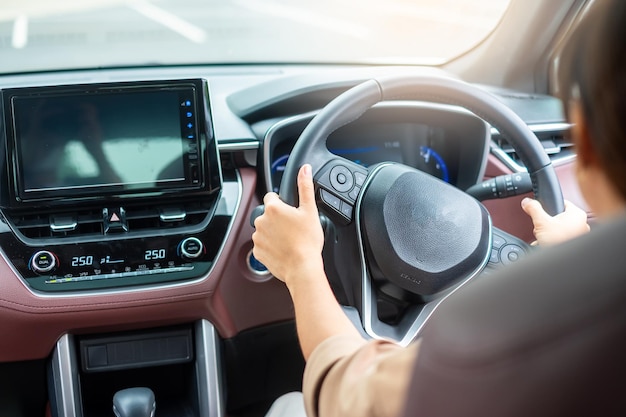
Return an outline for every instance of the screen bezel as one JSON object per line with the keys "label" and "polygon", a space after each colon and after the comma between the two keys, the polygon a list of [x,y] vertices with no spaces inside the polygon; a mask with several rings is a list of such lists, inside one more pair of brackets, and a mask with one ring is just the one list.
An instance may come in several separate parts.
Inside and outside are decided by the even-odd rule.
{"label": "screen bezel", "polygon": [[[7,202],[10,207],[22,207],[73,203],[84,201],[112,200],[125,198],[204,193],[215,191],[221,184],[221,177],[217,147],[213,133],[208,96],[208,86],[206,80],[198,79],[184,80],[152,81],[37,87],[2,90],[5,113],[5,121],[7,161],[7,170],[10,195]],[[184,180],[172,182],[156,183],[149,186],[110,184],[83,186],[73,186],[54,189],[45,189],[25,190],[23,178],[23,169],[14,102],[23,98],[63,97],[81,99],[88,96],[142,93],[142,92],[176,91],[180,96],[191,101],[195,120],[193,132],[194,139],[184,138],[181,127],[181,141],[193,142],[192,148],[198,150],[191,159],[188,154],[183,153]],[[7,199],[3,198],[3,206]]]}

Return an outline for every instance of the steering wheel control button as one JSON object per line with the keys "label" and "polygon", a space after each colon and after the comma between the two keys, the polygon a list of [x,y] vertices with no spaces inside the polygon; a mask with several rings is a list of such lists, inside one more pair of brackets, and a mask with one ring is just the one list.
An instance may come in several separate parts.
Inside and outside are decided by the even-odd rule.
{"label": "steering wheel control button", "polygon": [[185,239],[181,242],[179,247],[180,249],[180,255],[185,258],[190,259],[194,259],[199,257],[203,253],[204,247],[203,243],[198,239],[194,237],[190,237]]}
{"label": "steering wheel control button", "polygon": [[360,187],[363,186],[364,183],[367,177],[368,176],[364,173],[357,171],[355,171],[354,174],[355,184]]}
{"label": "steering wheel control button", "polygon": [[519,246],[514,244],[508,244],[500,249],[500,259],[504,265],[508,265],[516,262],[523,257],[525,253],[523,249]]}
{"label": "steering wheel control button", "polygon": [[322,189],[320,194],[322,199],[326,204],[334,209],[339,212],[341,212],[341,203],[342,203],[340,199],[331,193],[327,191]]}
{"label": "steering wheel control button", "polygon": [[500,262],[499,253],[500,252],[496,249],[492,249],[490,257],[489,262],[493,264],[496,264]]}
{"label": "steering wheel control button", "polygon": [[519,260],[519,253],[517,252],[509,252],[507,256],[507,257],[510,262],[514,262],[518,260]]}
{"label": "steering wheel control button", "polygon": [[359,193],[361,189],[359,186],[355,186],[350,192],[349,195],[348,195],[351,200],[356,201],[358,197]]}
{"label": "steering wheel control button", "polygon": [[353,206],[347,203],[343,202],[341,204],[341,214],[345,216],[348,220],[352,220]]}
{"label": "steering wheel control button", "polygon": [[505,245],[507,243],[506,239],[501,236],[497,235],[498,234],[493,234],[492,240],[492,244],[493,248],[497,248],[498,249]]}
{"label": "steering wheel control button", "polygon": [[354,179],[351,171],[346,167],[342,165],[337,165],[331,169],[330,174],[330,181],[333,188],[339,192],[347,192],[352,189],[354,183]]}
{"label": "steering wheel control button", "polygon": [[37,273],[41,274],[49,272],[53,270],[57,265],[57,261],[55,255],[49,251],[43,250],[35,253],[31,259],[30,265],[31,269]]}

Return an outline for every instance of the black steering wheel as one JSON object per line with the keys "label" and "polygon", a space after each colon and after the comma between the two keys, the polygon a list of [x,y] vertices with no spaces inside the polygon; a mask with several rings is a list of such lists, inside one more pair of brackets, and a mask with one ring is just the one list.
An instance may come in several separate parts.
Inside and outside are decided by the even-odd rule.
{"label": "black steering wheel", "polygon": [[327,149],[326,140],[331,133],[358,118],[376,103],[389,100],[417,100],[464,107],[498,129],[510,142],[528,169],[536,196],[548,213],[555,214],[564,210],[563,199],[558,179],[549,159],[535,135],[516,114],[488,92],[459,80],[443,76],[383,76],[363,82],[340,95],[320,111],[303,131],[289,157],[280,186],[280,198],[295,207],[298,203],[296,176],[300,166],[306,162],[312,165],[318,208],[333,221],[326,223],[324,257],[327,274],[337,297],[349,313],[357,311],[365,331],[372,337],[385,337],[407,344],[417,335],[428,317],[441,301],[462,284],[481,273],[487,264],[492,250],[493,229],[489,215],[483,205],[462,191],[419,170],[396,163],[381,163],[367,168],[333,154]]}

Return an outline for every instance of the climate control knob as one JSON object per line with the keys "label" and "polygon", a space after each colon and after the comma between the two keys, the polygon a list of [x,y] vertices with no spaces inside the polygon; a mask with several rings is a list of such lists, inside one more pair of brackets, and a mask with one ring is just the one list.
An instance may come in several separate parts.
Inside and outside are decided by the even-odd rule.
{"label": "climate control knob", "polygon": [[40,274],[49,272],[56,268],[57,264],[57,259],[55,255],[51,252],[46,250],[41,251],[37,252],[31,257],[30,266],[33,271]]}
{"label": "climate control knob", "polygon": [[179,244],[180,251],[180,255],[185,258],[190,259],[194,259],[200,256],[203,252],[204,247],[202,242],[198,239],[194,237],[190,237],[185,239]]}

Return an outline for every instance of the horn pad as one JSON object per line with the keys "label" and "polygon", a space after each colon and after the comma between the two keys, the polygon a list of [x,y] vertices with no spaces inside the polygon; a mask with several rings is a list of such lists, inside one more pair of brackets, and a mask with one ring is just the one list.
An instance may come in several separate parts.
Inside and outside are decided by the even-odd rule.
{"label": "horn pad", "polygon": [[456,188],[430,175],[403,165],[386,165],[375,171],[363,196],[361,204],[361,223],[368,254],[375,262],[384,279],[414,294],[422,296],[433,295],[474,274],[486,264],[491,250],[491,222],[487,210],[478,201]]}

